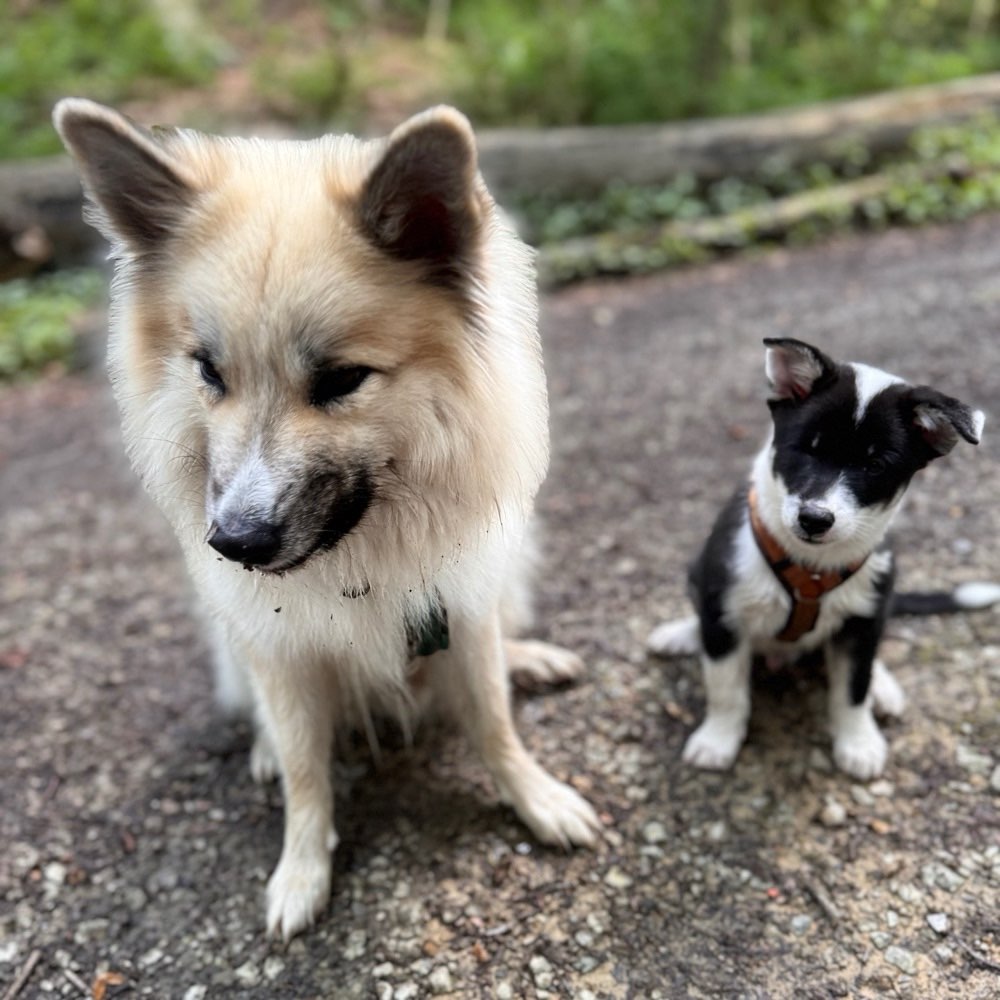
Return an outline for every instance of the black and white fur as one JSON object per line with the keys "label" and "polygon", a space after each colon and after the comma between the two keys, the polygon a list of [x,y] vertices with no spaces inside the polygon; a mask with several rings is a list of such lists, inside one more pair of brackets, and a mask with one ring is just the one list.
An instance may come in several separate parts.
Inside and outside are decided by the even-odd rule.
{"label": "black and white fur", "polygon": [[[872,713],[899,715],[904,705],[903,691],[875,654],[892,602],[894,565],[886,533],[912,476],[931,461],[948,453],[960,438],[978,444],[985,415],[927,386],[916,386],[864,364],[837,364],[813,346],[792,339],[766,339],[766,372],[771,388],[772,433],[753,464],[750,483],[741,487],[720,514],[701,553],[689,572],[689,585],[698,616],[660,625],[649,635],[648,650],[661,657],[701,652],[708,714],[686,743],[683,759],[701,768],[728,769],[744,741],[750,709],[750,668],[754,654],[791,660],[814,650],[824,653],[829,673],[829,708],[835,763],[859,780],[876,777],[886,764],[887,746]],[[865,559],[855,574],[823,597],[815,627],[793,643],[775,640],[788,616],[792,602],[756,544],[749,521],[748,486],[756,490],[759,518],[793,561],[817,571],[839,569]],[[901,611],[951,610],[988,604],[1000,599],[1000,586],[967,587],[926,606],[902,607]]]}

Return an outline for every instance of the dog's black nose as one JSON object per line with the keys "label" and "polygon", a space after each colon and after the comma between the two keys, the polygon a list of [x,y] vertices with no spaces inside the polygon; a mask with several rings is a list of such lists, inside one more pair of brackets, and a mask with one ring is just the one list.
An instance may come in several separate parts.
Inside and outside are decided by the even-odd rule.
{"label": "dog's black nose", "polygon": [[247,566],[264,566],[273,561],[281,548],[281,533],[279,528],[272,524],[254,520],[232,519],[221,524],[214,522],[207,541],[210,545],[225,558],[242,563]]}
{"label": "dog's black nose", "polygon": [[835,516],[832,511],[818,505],[806,504],[801,508],[798,518],[799,525],[808,536],[818,536],[823,534],[831,528],[835,521]]}

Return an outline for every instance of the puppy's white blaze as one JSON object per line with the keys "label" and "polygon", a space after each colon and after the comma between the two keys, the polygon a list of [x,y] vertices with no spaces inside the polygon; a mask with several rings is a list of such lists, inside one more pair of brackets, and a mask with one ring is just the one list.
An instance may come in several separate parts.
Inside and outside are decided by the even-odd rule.
{"label": "puppy's white blaze", "polygon": [[854,417],[856,424],[860,424],[872,400],[885,389],[894,384],[902,384],[903,380],[884,371],[861,363],[854,363],[849,366],[854,370],[857,401]]}

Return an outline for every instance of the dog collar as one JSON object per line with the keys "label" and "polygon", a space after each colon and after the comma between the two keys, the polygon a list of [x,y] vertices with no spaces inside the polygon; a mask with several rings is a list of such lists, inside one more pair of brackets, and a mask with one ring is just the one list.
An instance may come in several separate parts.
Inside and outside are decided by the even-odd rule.
{"label": "dog collar", "polygon": [[406,621],[408,653],[410,659],[427,656],[448,649],[450,640],[447,611],[440,599],[440,595],[435,594],[435,601],[426,611],[423,617],[417,621]]}
{"label": "dog collar", "polygon": [[751,530],[757,545],[769,567],[790,597],[792,602],[787,620],[775,637],[780,641],[794,642],[813,629],[819,617],[821,599],[826,594],[842,584],[857,572],[866,561],[867,556],[842,568],[825,570],[816,570],[794,562],[778,541],[768,530],[759,516],[756,492],[751,486],[748,496],[748,502]]}

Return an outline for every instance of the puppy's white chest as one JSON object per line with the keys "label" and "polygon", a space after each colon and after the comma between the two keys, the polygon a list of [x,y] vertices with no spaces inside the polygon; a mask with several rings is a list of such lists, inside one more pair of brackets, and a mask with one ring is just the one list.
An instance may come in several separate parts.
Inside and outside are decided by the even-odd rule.
{"label": "puppy's white chest", "polygon": [[789,621],[793,599],[761,554],[748,525],[738,533],[733,565],[734,583],[725,601],[726,616],[731,626],[750,640],[755,650],[766,652],[793,649],[805,651],[816,647],[837,631],[848,618],[855,616],[870,616],[875,613],[877,602],[876,579],[890,568],[891,556],[888,552],[874,553],[854,575],[819,598],[818,615],[812,627],[793,642],[781,642],[776,638]]}

